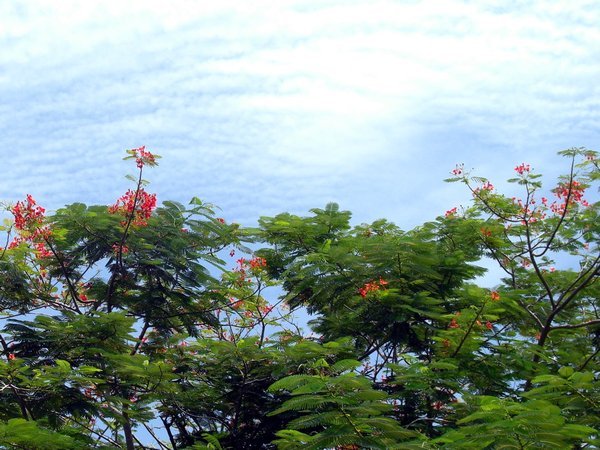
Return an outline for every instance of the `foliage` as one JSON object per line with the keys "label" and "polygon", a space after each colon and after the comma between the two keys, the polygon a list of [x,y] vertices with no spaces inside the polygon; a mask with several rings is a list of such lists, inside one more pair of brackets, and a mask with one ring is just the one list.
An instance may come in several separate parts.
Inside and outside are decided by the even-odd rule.
{"label": "foliage", "polygon": [[[194,197],[187,206],[165,200],[159,207],[143,176],[146,169],[157,165],[159,157],[142,148],[127,151],[137,170],[132,187],[111,206],[89,206],[76,202],[49,215],[31,196],[6,208],[12,217],[1,227],[7,240],[0,254],[0,301],[3,317],[0,335],[0,448],[42,449],[222,449],[565,448],[597,448],[600,417],[599,359],[600,347],[600,248],[597,191],[600,174],[596,152],[578,148],[562,152],[570,161],[568,173],[546,192],[539,175],[523,162],[510,182],[524,193],[522,199],[498,193],[490,181],[457,166],[448,181],[464,183],[474,197],[471,206],[452,208],[434,220],[406,232],[383,218],[370,224],[352,225],[351,214],[332,203],[303,217],[286,213],[260,219],[258,228],[243,228],[216,216],[214,207]],[[505,275],[493,289],[479,286],[483,259],[493,260]],[[294,317],[309,314],[313,333],[306,335]]]}

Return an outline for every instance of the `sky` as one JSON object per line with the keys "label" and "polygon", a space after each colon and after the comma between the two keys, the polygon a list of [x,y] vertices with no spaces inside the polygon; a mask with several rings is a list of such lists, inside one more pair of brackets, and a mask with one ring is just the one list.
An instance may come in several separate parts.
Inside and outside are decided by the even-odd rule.
{"label": "sky", "polygon": [[0,2],[0,199],[14,202],[29,193],[51,211],[68,203],[111,204],[131,185],[123,176],[136,170],[133,164],[122,161],[125,149],[142,146],[162,156],[160,166],[145,174],[159,200],[189,201],[194,195],[220,207],[219,216],[252,227],[259,217],[287,211],[302,215],[333,200],[354,214],[354,224],[385,217],[407,230],[469,200],[464,187],[443,182],[457,162],[492,180],[500,189],[518,163],[525,162],[551,177],[568,169],[556,151],[571,147],[598,148],[600,117],[600,5],[595,1],[393,1],[313,0],[193,1],[29,0]]}

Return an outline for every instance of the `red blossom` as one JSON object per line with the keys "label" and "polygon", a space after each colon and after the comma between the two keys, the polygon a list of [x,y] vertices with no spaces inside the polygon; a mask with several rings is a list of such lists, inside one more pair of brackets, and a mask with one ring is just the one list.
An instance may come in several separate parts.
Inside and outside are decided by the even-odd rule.
{"label": "red blossom", "polygon": [[48,258],[53,256],[53,253],[49,250],[47,248],[44,242],[38,242],[34,244],[34,248],[36,253],[36,256],[41,259],[44,258]]}
{"label": "red blossom", "polygon": [[496,291],[492,291],[490,295],[492,301],[499,301],[500,299],[500,294]]}
{"label": "red blossom", "polygon": [[25,201],[18,201],[10,210],[14,217],[14,224],[19,233],[8,245],[8,249],[12,249],[23,243],[31,243],[38,259],[48,258],[53,256],[52,252],[48,250],[45,243],[51,236],[51,229],[47,226],[42,226],[44,219],[45,209],[37,204],[31,195],[28,194]]}
{"label": "red blossom", "polygon": [[488,330],[492,330],[493,328],[493,324],[488,320],[485,325]]}
{"label": "red blossom", "polygon": [[39,226],[43,220],[45,212],[44,208],[36,204],[36,202],[30,194],[27,194],[26,201],[18,201],[10,210],[14,216],[15,224],[15,228],[18,230],[23,230],[31,228],[33,226]]}
{"label": "red blossom", "polygon": [[447,218],[454,217],[457,212],[457,208],[455,207],[451,209],[446,211],[445,213],[445,217]]}
{"label": "red blossom", "polygon": [[[146,226],[148,220],[151,216],[153,211],[156,207],[156,194],[149,194],[141,187],[137,192],[129,189],[125,194],[118,199],[116,203],[108,208],[109,213],[114,214],[118,214],[131,218],[132,223],[137,226]],[[125,226],[128,221],[124,221],[120,223]]]}
{"label": "red blossom", "polygon": [[358,292],[364,299],[370,291],[371,292],[372,292],[380,290],[383,286],[384,289],[389,283],[382,278],[380,277],[379,281],[367,282],[363,287],[359,288]]}
{"label": "red blossom", "polygon": [[492,234],[492,232],[488,229],[484,227],[483,226],[480,230],[481,234],[485,237],[490,237]]}
{"label": "red blossom", "polygon": [[262,314],[265,315],[269,314],[272,311],[273,307],[273,306],[268,305],[264,305],[259,308]]}
{"label": "red blossom", "polygon": [[520,175],[524,175],[526,173],[530,172],[530,165],[525,163],[519,164],[521,165],[516,166],[514,170]]}
{"label": "red blossom", "polygon": [[454,176],[462,175],[464,170],[464,164],[457,164],[455,168],[451,172]]}
{"label": "red blossom", "polygon": [[122,245],[118,243],[116,243],[112,245],[112,248],[113,254],[118,255],[119,253],[123,254],[127,254],[129,252],[129,248],[125,245]]}
{"label": "red blossom", "polygon": [[143,146],[136,149],[131,149],[136,158],[136,163],[137,167],[141,169],[145,164],[154,165],[156,164],[156,159],[154,155],[150,152],[145,149],[147,147]]}
{"label": "red blossom", "polygon": [[262,267],[266,267],[266,259],[265,259],[261,257],[253,257],[249,262],[251,270],[252,269],[258,269]]}
{"label": "red blossom", "polygon": [[236,310],[244,306],[244,301],[240,300],[236,300],[235,298],[230,298],[230,306],[234,309]]}
{"label": "red blossom", "polygon": [[[558,205],[554,202],[551,206],[551,210],[557,214],[562,215],[566,207],[575,203],[579,203],[583,206],[587,207],[589,204],[583,197],[586,188],[576,181],[574,180],[569,183],[560,183],[553,191],[559,200],[564,199],[564,202]],[[568,200],[568,206],[567,203],[567,198]]]}
{"label": "red blossom", "polygon": [[10,250],[11,249],[13,249],[17,247],[26,240],[19,236],[17,236],[10,242],[7,248]]}

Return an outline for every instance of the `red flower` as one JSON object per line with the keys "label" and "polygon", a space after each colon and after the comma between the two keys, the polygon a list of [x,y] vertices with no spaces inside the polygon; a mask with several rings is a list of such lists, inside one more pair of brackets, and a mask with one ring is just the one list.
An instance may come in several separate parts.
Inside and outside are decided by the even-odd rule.
{"label": "red flower", "polygon": [[34,244],[36,255],[40,259],[44,258],[48,258],[53,256],[52,251],[48,250],[44,242],[38,242]]}
{"label": "red flower", "polygon": [[456,176],[461,175],[463,174],[464,166],[463,164],[457,164],[455,168],[455,169],[452,170],[451,173]]}
{"label": "red flower", "polygon": [[[565,202],[568,196],[569,198],[569,204],[580,203],[584,206],[589,206],[589,203],[582,198],[585,192],[585,188],[577,181],[574,180],[570,183],[560,183],[554,190],[555,195],[560,199],[565,199]],[[556,214],[561,213],[567,205],[564,203],[555,208],[559,211],[556,211],[551,207]]]}
{"label": "red flower", "polygon": [[145,146],[136,149],[132,149],[133,154],[136,156],[136,164],[138,168],[142,168],[145,164],[154,165],[156,164],[156,157],[149,151],[145,150]]}
{"label": "red flower", "polygon": [[266,267],[266,259],[265,259],[261,257],[253,257],[249,262],[251,269],[257,269],[262,267]]}
{"label": "red flower", "polygon": [[125,245],[121,245],[117,243],[116,243],[112,245],[112,250],[114,255],[118,255],[119,253],[123,254],[127,254],[129,251],[128,247]]}
{"label": "red flower", "polygon": [[488,320],[485,325],[488,330],[492,330],[493,328],[493,324]]}
{"label": "red flower", "polygon": [[500,294],[496,291],[492,291],[490,295],[492,301],[496,301],[500,300]]}
{"label": "red flower", "polygon": [[484,227],[483,226],[480,230],[480,231],[484,237],[490,237],[492,234],[492,232],[488,229]]}
{"label": "red flower", "polygon": [[14,353],[9,353],[8,355],[8,359],[10,360],[14,360],[16,357]]}
{"label": "red flower", "polygon": [[455,207],[451,209],[446,211],[445,213],[445,217],[447,218],[454,217],[457,211],[457,208]]}
{"label": "red flower", "polygon": [[365,285],[361,288],[359,288],[358,292],[364,299],[370,291],[371,292],[372,292],[380,290],[381,288],[385,288],[389,283],[382,278],[380,277],[379,281],[378,282],[374,281],[365,283]]}
{"label": "red flower", "polygon": [[10,209],[15,218],[15,228],[18,230],[22,230],[30,228],[33,226],[39,226],[43,220],[45,212],[44,208],[36,204],[36,202],[30,194],[27,194],[26,201],[19,201]]}
{"label": "red flower", "polygon": [[[109,213],[122,215],[128,218],[131,217],[132,223],[137,226],[145,226],[153,211],[156,207],[156,194],[149,194],[141,187],[137,192],[135,191],[129,190],[122,196],[118,199],[116,203],[108,208]],[[127,222],[123,220],[122,225],[125,225]]]}
{"label": "red flower", "polygon": [[273,307],[274,306],[265,305],[260,307],[260,310],[263,315],[267,315],[268,314],[272,311]]}
{"label": "red flower", "polygon": [[527,173],[530,172],[530,165],[528,164],[523,163],[517,166],[516,166],[514,170],[520,175],[522,175],[527,172]]}
{"label": "red flower", "polygon": [[486,190],[490,191],[494,190],[494,187],[490,182],[486,181],[482,186],[481,190]]}

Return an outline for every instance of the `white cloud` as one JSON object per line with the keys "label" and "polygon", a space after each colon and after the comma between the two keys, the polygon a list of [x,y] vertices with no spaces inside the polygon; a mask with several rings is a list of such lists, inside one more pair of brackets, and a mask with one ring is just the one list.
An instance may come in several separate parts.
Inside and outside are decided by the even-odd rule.
{"label": "white cloud", "polygon": [[0,4],[0,96],[0,153],[6,173],[0,186],[6,197],[13,199],[35,189],[54,207],[77,200],[108,203],[125,187],[121,175],[128,167],[120,162],[122,149],[146,144],[164,157],[160,168],[150,174],[161,197],[183,200],[197,194],[221,205],[225,214],[250,223],[259,216],[289,209],[299,212],[337,198],[362,221],[384,216],[414,224],[447,210],[448,190],[440,181],[456,160],[494,171],[502,164],[510,169],[516,160],[544,161],[561,147],[598,144],[600,94],[596,82],[599,72],[600,9],[592,2],[511,2],[510,9],[505,2],[431,1],[256,1],[252,2],[64,1],[7,2]]}

